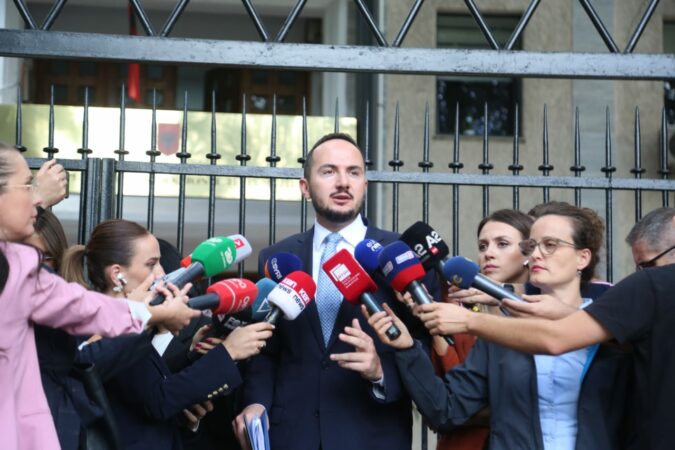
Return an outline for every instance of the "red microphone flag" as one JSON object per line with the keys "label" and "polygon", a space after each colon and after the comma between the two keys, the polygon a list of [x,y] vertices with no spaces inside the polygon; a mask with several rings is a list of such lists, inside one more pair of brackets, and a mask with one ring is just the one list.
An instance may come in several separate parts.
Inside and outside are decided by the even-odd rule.
{"label": "red microphone flag", "polygon": [[356,305],[360,304],[360,297],[365,292],[374,292],[378,289],[374,282],[361,266],[345,248],[336,253],[323,264],[322,268],[346,300],[352,304]]}

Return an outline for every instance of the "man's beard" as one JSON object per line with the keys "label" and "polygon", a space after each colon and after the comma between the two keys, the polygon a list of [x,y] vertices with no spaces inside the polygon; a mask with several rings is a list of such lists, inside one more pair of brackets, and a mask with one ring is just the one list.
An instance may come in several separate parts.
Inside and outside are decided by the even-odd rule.
{"label": "man's beard", "polygon": [[365,198],[352,210],[342,212],[333,210],[329,207],[319,203],[313,195],[312,198],[312,202],[316,215],[318,215],[333,223],[343,223],[350,222],[358,216],[363,206]]}

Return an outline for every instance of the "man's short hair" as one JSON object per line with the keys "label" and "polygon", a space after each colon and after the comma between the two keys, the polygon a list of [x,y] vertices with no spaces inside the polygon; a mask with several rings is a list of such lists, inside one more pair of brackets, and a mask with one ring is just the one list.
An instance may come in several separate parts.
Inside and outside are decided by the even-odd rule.
{"label": "man's short hair", "polygon": [[675,242],[670,243],[664,238],[674,231],[672,228],[673,218],[675,215],[675,208],[669,208],[663,207],[652,211],[635,224],[629,233],[626,238],[626,242],[631,246],[640,241],[644,242],[650,249],[656,250],[665,245],[673,245]]}
{"label": "man's short hair", "polygon": [[305,179],[309,179],[311,171],[313,156],[315,149],[324,143],[331,140],[343,140],[348,142],[356,147],[360,152],[360,148],[352,136],[346,133],[337,132],[333,132],[325,135],[320,138],[312,147],[308,153],[305,161],[304,168],[303,176]]}

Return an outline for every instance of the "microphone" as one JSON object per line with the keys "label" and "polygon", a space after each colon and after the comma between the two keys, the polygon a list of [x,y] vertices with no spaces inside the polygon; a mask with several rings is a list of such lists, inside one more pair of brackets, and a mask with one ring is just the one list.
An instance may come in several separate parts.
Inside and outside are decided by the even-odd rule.
{"label": "microphone", "polygon": [[380,243],[372,239],[364,239],[355,246],[354,257],[357,261],[371,276],[377,285],[388,284],[381,272],[378,260],[378,254],[382,251],[383,247]]}
{"label": "microphone", "polygon": [[265,277],[270,279],[275,282],[278,283],[289,274],[296,271],[302,270],[303,263],[299,257],[294,254],[286,252],[280,252],[269,257],[265,263],[264,272]]}
{"label": "microphone", "polygon": [[180,276],[181,277],[185,271],[187,266],[181,267],[155,280],[150,287],[150,290],[153,291],[155,290],[157,286],[165,286],[170,283],[175,284],[176,280],[180,280]]}
{"label": "microphone", "polygon": [[207,294],[195,297],[189,299],[187,304],[190,308],[202,310],[209,309],[215,314],[225,315],[235,313],[243,310],[251,305],[258,292],[257,286],[249,280],[237,278],[233,278],[220,281],[211,285],[206,290]]}
{"label": "microphone", "polygon": [[[426,273],[422,265],[416,255],[408,245],[401,241],[396,241],[384,247],[378,256],[378,261],[383,274],[388,282],[395,291],[402,292],[407,291],[418,305],[434,303],[420,282],[425,277]],[[449,345],[454,345],[454,340],[448,336],[444,336]]]}
{"label": "microphone", "polygon": [[301,271],[296,271],[289,274],[279,282],[279,284],[271,290],[267,297],[267,299],[271,306],[271,310],[266,316],[265,321],[269,323],[275,324],[282,313],[287,320],[294,320],[305,308],[313,299],[316,291],[316,284],[310,275]]}
{"label": "microphone", "polygon": [[[192,253],[190,266],[176,270],[182,272],[174,278],[173,282],[178,288],[182,288],[187,283],[201,276],[210,277],[222,273],[235,262],[236,254],[235,244],[232,239],[224,237],[213,237],[199,244]],[[162,303],[165,299],[163,294],[156,294],[149,305],[157,305]]]}
{"label": "microphone", "polygon": [[267,297],[269,292],[278,284],[264,277],[256,283],[257,295],[254,302],[248,307],[230,316],[223,314],[214,314],[212,317],[212,324],[216,335],[228,334],[236,328],[241,326],[245,326],[249,324],[262,321],[271,310]]}
{"label": "microphone", "polygon": [[[237,264],[245,259],[251,255],[253,251],[252,247],[247,239],[243,235],[239,234],[234,234],[226,237],[234,241],[236,253],[235,259],[232,265]],[[180,266],[186,269],[191,263],[192,254],[190,254],[181,259]]]}
{"label": "microphone", "polygon": [[500,301],[506,298],[517,301],[524,301],[512,292],[504,288],[498,283],[490,279],[479,272],[479,267],[476,263],[461,256],[456,256],[451,258],[444,264],[443,269],[444,276],[450,283],[463,289],[467,289],[473,287],[491,296]]}
{"label": "microphone", "polygon": [[258,290],[258,296],[252,306],[251,319],[252,322],[259,322],[265,319],[265,318],[271,311],[272,306],[269,302],[268,297],[270,293],[277,285],[277,283],[267,278],[263,278],[256,283]]}
{"label": "microphone", "polygon": [[400,236],[400,240],[408,245],[415,253],[419,259],[425,270],[435,270],[439,275],[443,276],[443,264],[450,253],[447,245],[438,233],[430,226],[424,222],[418,221],[411,226]]}
{"label": "microphone", "polygon": [[371,273],[379,271],[378,255],[382,251],[383,247],[380,243],[372,239],[364,239],[355,246],[354,257],[363,268]]}
{"label": "microphone", "polygon": [[[356,305],[363,303],[370,314],[374,314],[383,311],[380,305],[373,295],[377,288],[376,284],[354,258],[345,248],[336,253],[323,264],[322,268],[344,297],[351,304]],[[387,337],[391,340],[397,339],[401,334],[399,329],[394,324],[386,330]]]}

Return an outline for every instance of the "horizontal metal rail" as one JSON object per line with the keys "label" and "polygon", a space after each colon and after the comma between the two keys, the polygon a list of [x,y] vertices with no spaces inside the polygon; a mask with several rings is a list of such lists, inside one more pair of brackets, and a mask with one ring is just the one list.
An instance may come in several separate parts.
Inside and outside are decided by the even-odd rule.
{"label": "horizontal metal rail", "polygon": [[675,54],[635,54],[536,52],[481,50],[394,48],[314,44],[258,43],[254,42],[111,35],[2,29],[0,33],[0,56],[13,57],[121,61],[135,61],[148,63],[191,64],[327,71],[441,75],[468,75],[484,77],[505,76],[555,78],[628,79],[662,80],[672,78],[675,73]]}
{"label": "horizontal metal rail", "polygon": [[[552,188],[562,188],[595,189],[675,191],[675,180],[582,177],[566,176],[528,176],[465,174],[453,173],[399,172],[368,170],[367,179],[371,182],[442,185],[537,188],[545,187]],[[201,176],[214,176],[296,180],[302,177],[302,168],[287,168],[199,164],[175,164],[123,161],[115,161],[115,171],[125,173],[144,173]],[[62,159],[58,161],[68,170],[86,170],[86,161]],[[38,168],[46,160],[41,158],[27,158],[30,168]]]}

